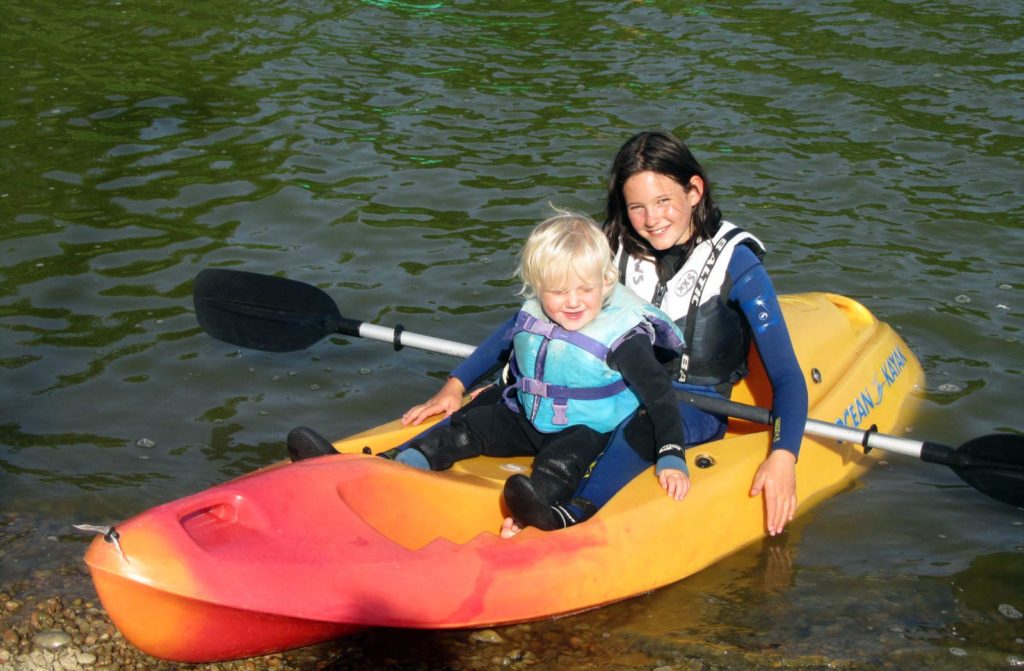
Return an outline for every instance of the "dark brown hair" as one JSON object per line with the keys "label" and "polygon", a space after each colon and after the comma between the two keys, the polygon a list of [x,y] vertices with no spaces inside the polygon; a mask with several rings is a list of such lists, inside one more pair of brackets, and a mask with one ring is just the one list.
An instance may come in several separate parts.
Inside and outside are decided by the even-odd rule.
{"label": "dark brown hair", "polygon": [[653,250],[635,231],[629,221],[623,190],[624,184],[630,177],[643,172],[651,172],[669,177],[689,192],[693,187],[689,182],[694,175],[700,177],[704,185],[702,197],[693,210],[692,219],[694,234],[687,244],[690,248],[703,239],[709,239],[718,231],[721,221],[721,213],[714,200],[710,183],[704,170],[685,144],[671,133],[657,131],[647,131],[636,134],[623,145],[616,156],[610,170],[605,215],[604,230],[614,253],[622,243],[625,253],[635,257],[653,258]]}

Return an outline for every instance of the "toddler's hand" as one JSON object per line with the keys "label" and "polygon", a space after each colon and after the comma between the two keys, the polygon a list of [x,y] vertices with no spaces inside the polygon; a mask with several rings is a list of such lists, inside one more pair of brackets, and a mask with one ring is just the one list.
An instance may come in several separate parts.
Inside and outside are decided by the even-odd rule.
{"label": "toddler's hand", "polygon": [[414,406],[403,414],[401,421],[403,425],[419,425],[424,419],[443,412],[445,416],[449,416],[461,407],[464,388],[461,382],[456,378],[449,378],[441,390],[425,403]]}
{"label": "toddler's hand", "polygon": [[690,482],[687,476],[683,471],[676,469],[664,469],[657,475],[659,482],[670,498],[680,502],[686,495],[690,486]]}

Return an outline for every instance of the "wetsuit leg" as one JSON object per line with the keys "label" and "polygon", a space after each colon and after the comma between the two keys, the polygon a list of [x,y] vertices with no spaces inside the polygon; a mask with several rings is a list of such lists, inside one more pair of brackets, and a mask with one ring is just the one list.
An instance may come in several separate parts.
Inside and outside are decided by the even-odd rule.
{"label": "wetsuit leg", "polygon": [[493,385],[450,416],[441,420],[402,444],[388,450],[378,453],[378,456],[390,459],[396,459],[399,453],[409,448],[414,441],[423,439],[431,433],[449,425],[454,417],[463,415],[474,408],[491,405],[502,402],[502,387],[498,385]]}
{"label": "wetsuit leg", "polygon": [[[608,502],[619,490],[652,465],[654,458],[653,429],[641,411],[622,424],[613,432],[605,450],[591,467],[570,501],[561,507],[574,524],[590,517]],[[687,447],[719,438],[724,434],[727,427],[725,418],[705,412],[687,404],[679,404],[679,410],[683,421]]]}
{"label": "wetsuit leg", "polygon": [[409,442],[408,447],[414,448],[423,453],[433,470],[444,470],[451,467],[456,461],[481,455],[500,457],[533,456],[539,451],[541,444],[538,432],[526,420],[503,404],[492,404],[466,409],[453,414],[449,426],[428,433]]}
{"label": "wetsuit leg", "polygon": [[549,492],[548,502],[552,504],[561,503],[568,499],[581,481],[588,467],[601,452],[608,439],[610,434],[603,434],[585,426],[573,426],[558,433],[545,435],[541,449],[534,461],[531,477],[543,490]]}
{"label": "wetsuit leg", "polygon": [[609,434],[601,434],[585,426],[574,426],[556,434],[544,434],[544,444],[534,462],[531,476],[513,475],[506,482],[503,495],[511,516],[522,526],[533,526],[547,531],[570,525],[559,512],[556,506],[569,498],[589,465],[607,442]]}
{"label": "wetsuit leg", "polygon": [[[633,434],[642,432],[648,435],[651,431],[644,415],[635,415],[614,430],[604,450],[597,458],[585,475],[569,504],[570,512],[576,522],[582,521],[593,514],[604,505],[623,487],[638,475],[651,466],[654,448],[653,441],[649,439],[637,443],[638,436]],[[585,506],[575,500],[580,499],[590,504]],[[640,448],[634,448],[629,439]]]}
{"label": "wetsuit leg", "polygon": [[445,470],[449,468],[457,461],[477,456],[481,453],[483,444],[471,431],[464,418],[453,416],[447,426],[438,427],[408,442],[404,449],[415,449],[425,457],[431,470]]}

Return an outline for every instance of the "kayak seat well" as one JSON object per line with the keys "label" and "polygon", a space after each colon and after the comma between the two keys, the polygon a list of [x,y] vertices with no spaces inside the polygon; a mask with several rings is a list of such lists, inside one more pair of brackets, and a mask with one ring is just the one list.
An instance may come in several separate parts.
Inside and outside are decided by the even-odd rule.
{"label": "kayak seat well", "polygon": [[[440,472],[423,471],[384,460],[369,460],[358,476],[347,477],[337,485],[337,494],[346,506],[367,524],[392,541],[410,550],[417,550],[436,540],[442,539],[458,544],[465,544],[482,533],[497,534],[506,513],[502,507],[501,490],[504,478],[496,479],[474,474],[465,470]],[[471,462],[498,461],[479,457]]]}

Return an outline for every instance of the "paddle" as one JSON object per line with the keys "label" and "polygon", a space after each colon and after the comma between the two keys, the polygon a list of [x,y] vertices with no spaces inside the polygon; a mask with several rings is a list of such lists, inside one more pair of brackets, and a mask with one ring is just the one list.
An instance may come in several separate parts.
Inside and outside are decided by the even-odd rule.
{"label": "paddle", "polygon": [[207,269],[200,272],[194,283],[193,296],[197,319],[202,329],[215,338],[224,342],[246,348],[272,352],[286,352],[302,350],[330,335],[337,334],[391,342],[397,351],[404,346],[465,358],[475,350],[473,346],[404,331],[400,325],[393,329],[343,317],[333,299],[317,287],[301,282],[279,277],[228,269]]}
{"label": "paddle", "polygon": [[[804,434],[863,445],[865,453],[874,448],[918,458],[926,462],[948,466],[969,485],[996,500],[1016,506],[1024,506],[1024,436],[1009,434],[991,434],[969,440],[956,448],[927,441],[918,441],[877,432],[874,428],[864,430],[807,418]],[[770,410],[719,398],[690,393],[676,392],[679,400],[709,412],[767,425],[773,423]]]}
{"label": "paddle", "polygon": [[[264,351],[285,352],[304,349],[332,334],[338,334],[391,342],[397,350],[404,346],[465,358],[475,350],[473,346],[448,340],[411,333],[398,326],[393,329],[343,317],[333,299],[319,288],[295,280],[229,269],[206,269],[196,277],[193,294],[197,318],[201,328],[214,338],[237,346]],[[993,434],[972,439],[956,448],[879,433],[873,429],[863,430],[808,418],[805,434],[863,445],[865,451],[876,448],[948,466],[972,487],[999,501],[1017,506],[1024,506],[1024,437],[1010,434]],[[679,394],[680,400],[706,411],[762,424],[770,424],[773,418],[767,409],[697,394]]]}

